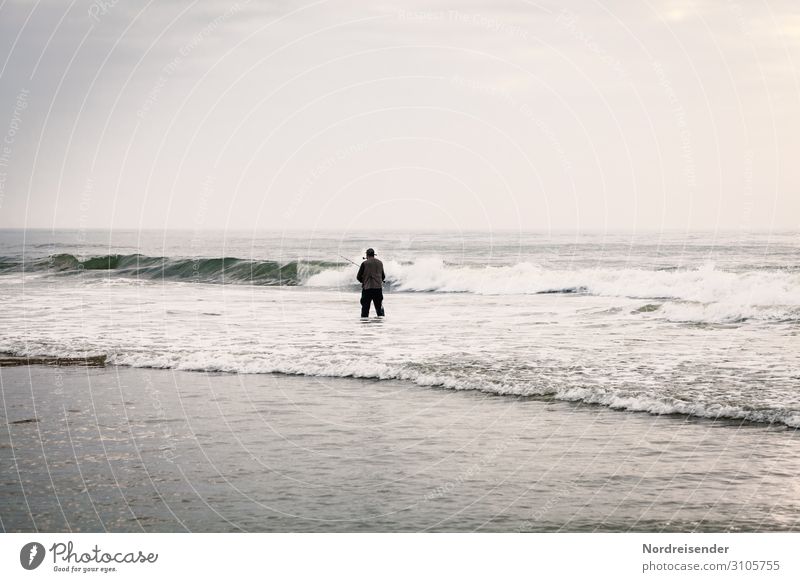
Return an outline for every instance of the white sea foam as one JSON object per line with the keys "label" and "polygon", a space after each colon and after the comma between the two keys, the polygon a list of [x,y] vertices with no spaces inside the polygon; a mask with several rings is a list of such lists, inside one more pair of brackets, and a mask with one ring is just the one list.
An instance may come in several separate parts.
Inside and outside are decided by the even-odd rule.
{"label": "white sea foam", "polygon": [[659,311],[659,315],[669,321],[676,322],[717,324],[738,323],[749,321],[784,322],[795,322],[800,321],[800,307],[775,305],[762,306],[757,304],[739,303],[735,301],[726,301],[707,304],[666,302]]}
{"label": "white sea foam", "polygon": [[[528,397],[549,397],[563,401],[602,405],[616,410],[664,415],[676,414],[714,419],[729,419],[782,425],[800,429],[800,410],[775,406],[739,405],[702,399],[691,401],[659,393],[649,393],[643,385],[639,391],[602,385],[592,386],[581,385],[581,375],[560,370],[553,376],[518,377],[511,371],[503,376],[478,372],[462,373],[461,367],[431,369],[411,363],[387,363],[377,359],[358,359],[334,353],[316,354],[312,357],[300,355],[247,353],[238,355],[216,350],[188,351],[112,351],[107,363],[117,365],[195,371],[258,374],[274,373],[320,377],[410,381],[421,386],[463,391],[472,390],[505,396]],[[54,355],[62,357],[82,357],[98,353],[76,347],[64,349],[49,345],[23,347],[20,343],[9,350],[22,355]],[[7,351],[10,346],[0,346]]]}
{"label": "white sea foam", "polygon": [[[800,319],[800,273],[778,270],[735,272],[720,270],[709,264],[696,269],[670,270],[623,269],[600,269],[554,270],[523,262],[512,266],[491,266],[480,268],[448,265],[441,258],[428,257],[409,264],[386,262],[387,282],[393,291],[414,292],[468,293],[483,295],[501,295],[559,293],[583,293],[599,296],[665,300],[673,301],[660,310],[660,315],[672,321],[685,321],[715,323],[733,322],[751,319],[779,321]],[[347,287],[354,284],[353,269],[337,269],[322,272],[309,278],[304,284],[311,287]]]}
{"label": "white sea foam", "polygon": [[601,405],[619,410],[664,415],[675,414],[715,419],[731,419],[762,423],[781,424],[795,428],[800,427],[800,410],[764,409],[753,409],[729,404],[693,402],[662,396],[653,396],[641,391],[634,393],[600,387],[577,387],[569,383],[560,385],[546,380],[538,384],[527,383],[501,382],[477,375],[462,378],[457,374],[421,372],[412,366],[386,364],[370,360],[336,359],[322,360],[245,357],[237,357],[219,353],[214,354],[206,353],[185,355],[169,354],[118,354],[110,357],[110,363],[139,367],[170,368],[179,370],[224,372],[254,374],[275,373],[337,378],[342,377],[409,381],[421,386],[437,387],[455,390],[475,390],[505,396],[548,396],[558,400]]}
{"label": "white sea foam", "polygon": [[[695,269],[669,270],[622,269],[604,269],[552,270],[525,262],[509,266],[488,266],[483,268],[447,265],[441,258],[428,257],[409,264],[386,262],[387,280],[397,291],[440,292],[487,294],[529,294],[564,291],[582,291],[597,295],[643,298],[671,298],[702,302],[726,300],[753,305],[800,305],[800,273],[777,270],[734,272],[719,270],[710,265]],[[310,277],[304,284],[313,287],[329,287],[354,285],[353,268],[327,270]]]}

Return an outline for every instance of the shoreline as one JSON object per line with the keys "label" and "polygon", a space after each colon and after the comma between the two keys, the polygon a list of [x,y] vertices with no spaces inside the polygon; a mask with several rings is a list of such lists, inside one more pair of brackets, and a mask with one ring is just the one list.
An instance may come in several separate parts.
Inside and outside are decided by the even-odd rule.
{"label": "shoreline", "polygon": [[586,401],[581,399],[570,400],[558,398],[553,394],[529,394],[498,393],[479,388],[469,389],[456,388],[438,384],[419,384],[410,379],[394,378],[385,379],[368,377],[311,375],[307,374],[276,371],[272,372],[256,372],[252,373],[221,370],[200,370],[165,368],[108,363],[107,355],[99,355],[79,357],[37,356],[20,356],[5,352],[0,352],[0,368],[27,366],[114,368],[173,371],[182,373],[240,375],[273,375],[278,376],[329,379],[348,379],[381,382],[397,382],[424,389],[460,392],[478,392],[490,397],[509,398],[522,401],[527,400],[539,402],[559,402],[580,407],[596,407],[619,413],[640,414],[656,417],[677,419],[687,421],[710,422],[719,425],[735,428],[750,426],[796,432],[800,428],[783,423],[722,415],[714,417],[682,412],[655,412],[644,409],[639,410],[613,406],[599,402]]}
{"label": "shoreline", "polygon": [[80,357],[36,356],[19,356],[12,354],[0,352],[0,368],[5,367],[13,367],[22,366],[41,365],[61,367],[71,366],[104,367],[106,364],[107,356],[103,355]]}
{"label": "shoreline", "polygon": [[[0,369],[6,426],[0,438],[0,461],[10,469],[0,489],[0,514],[5,531],[785,531],[795,528],[800,507],[788,493],[800,468],[800,462],[788,454],[796,442],[787,431],[722,422],[706,419],[619,413],[604,406],[445,389],[433,390],[402,381],[272,375],[189,372],[148,368],[27,366]],[[33,417],[39,422],[13,424]]]}

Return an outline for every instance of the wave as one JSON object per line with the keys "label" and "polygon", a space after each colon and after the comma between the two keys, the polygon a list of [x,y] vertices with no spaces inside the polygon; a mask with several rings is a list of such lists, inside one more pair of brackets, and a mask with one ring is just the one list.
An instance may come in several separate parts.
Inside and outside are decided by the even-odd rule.
{"label": "wave", "polygon": [[[486,295],[545,294],[580,294],[650,300],[634,312],[641,314],[651,314],[678,322],[728,323],[755,320],[787,322],[800,321],[800,272],[779,269],[738,272],[718,270],[712,264],[693,269],[611,269],[607,268],[566,270],[545,268],[529,263],[501,266],[477,267],[448,265],[440,259],[428,258],[411,264],[391,263],[386,264],[388,287],[394,292],[468,293]],[[352,275],[351,270],[327,270],[310,277],[305,286],[338,287],[348,285]]]}
{"label": "wave", "polygon": [[373,360],[356,360],[336,356],[308,358],[257,354],[237,355],[220,352],[137,352],[98,354],[77,350],[62,350],[58,355],[28,348],[24,350],[8,350],[9,355],[65,358],[106,357],[107,364],[139,368],[169,369],[200,372],[255,374],[278,374],[320,377],[407,381],[423,387],[431,387],[461,391],[478,391],[500,396],[550,398],[555,400],[604,406],[616,410],[631,412],[643,412],[655,415],[677,415],[718,420],[723,419],[800,428],[800,410],[762,405],[715,402],[711,399],[703,398],[695,402],[645,391],[581,385],[580,375],[558,378],[541,377],[537,380],[525,370],[518,370],[525,379],[498,378],[496,374],[460,373],[466,366],[451,368],[411,363],[385,363]]}
{"label": "wave", "polygon": [[[385,261],[388,292],[464,293],[482,295],[557,294],[579,294],[647,300],[647,304],[634,312],[645,316],[663,317],[676,322],[734,323],[753,319],[766,321],[789,322],[800,321],[800,271],[779,268],[738,271],[722,270],[708,264],[697,268],[639,268],[553,269],[526,262],[502,266],[476,266],[451,264],[438,257],[425,257],[412,262]],[[355,267],[335,261],[307,260],[280,261],[198,257],[152,257],[139,254],[114,254],[81,258],[65,253],[25,262],[25,271],[71,275],[92,272],[134,279],[283,286],[301,286],[357,290]],[[0,256],[0,273],[19,271],[24,267],[19,260]]]}
{"label": "wave", "polygon": [[[412,263],[386,263],[387,281],[393,290],[411,292],[471,293],[493,295],[561,293],[581,293],[604,296],[621,296],[646,299],[676,299],[711,303],[723,297],[741,298],[743,303],[800,305],[800,273],[778,269],[740,272],[718,270],[712,264],[693,269],[656,270],[629,268],[613,269],[607,268],[566,270],[546,268],[525,262],[512,265],[479,267],[450,265],[437,258],[425,258]],[[305,285],[325,287],[344,286],[352,280],[352,270],[337,269],[322,272],[309,278]]]}
{"label": "wave", "polygon": [[658,310],[659,316],[671,322],[680,323],[705,324],[738,324],[750,321],[756,321],[774,323],[788,323],[792,324],[800,322],[800,307],[788,305],[770,305],[744,304],[731,301],[722,301],[706,304],[691,302],[671,302],[663,304]]}
{"label": "wave", "polygon": [[151,280],[163,280],[210,283],[247,283],[259,285],[299,285],[315,274],[338,266],[338,263],[325,261],[268,261],[248,260],[232,257],[210,258],[201,257],[185,258],[152,257],[139,254],[115,254],[95,256],[82,259],[71,254],[61,253],[24,263],[0,256],[0,272],[14,272],[23,270],[37,272],[51,272],[64,275],[103,271],[115,276]]}

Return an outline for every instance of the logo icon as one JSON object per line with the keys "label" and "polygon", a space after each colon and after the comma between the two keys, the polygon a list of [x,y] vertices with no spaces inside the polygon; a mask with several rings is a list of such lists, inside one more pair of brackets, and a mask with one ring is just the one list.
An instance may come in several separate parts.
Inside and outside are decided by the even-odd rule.
{"label": "logo icon", "polygon": [[43,562],[45,555],[45,549],[43,545],[37,542],[30,542],[23,546],[20,552],[20,562],[23,568],[30,570],[36,569]]}

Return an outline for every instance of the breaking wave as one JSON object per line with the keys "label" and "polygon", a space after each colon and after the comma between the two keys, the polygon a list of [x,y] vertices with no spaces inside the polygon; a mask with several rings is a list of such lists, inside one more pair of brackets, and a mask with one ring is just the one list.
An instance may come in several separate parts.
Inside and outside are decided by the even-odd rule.
{"label": "breaking wave", "polygon": [[[800,321],[800,271],[780,268],[739,271],[725,271],[708,264],[697,268],[649,269],[623,268],[571,269],[553,269],[526,262],[502,266],[482,266],[454,265],[436,257],[426,257],[413,262],[386,261],[387,290],[392,292],[464,293],[484,295],[580,294],[641,299],[649,302],[635,313],[660,317],[677,322],[733,323],[749,320],[785,322]],[[210,258],[205,257],[185,258],[152,257],[139,254],[114,254],[80,258],[70,254],[57,254],[24,263],[24,270],[65,276],[91,273],[120,278],[210,283],[357,289],[354,266],[334,261],[289,261],[249,260],[232,257]],[[23,262],[7,257],[0,257],[0,273],[18,272],[23,269]]]}
{"label": "breaking wave", "polygon": [[[400,292],[467,293],[487,295],[542,294],[581,294],[651,300],[635,312],[643,314],[652,314],[678,322],[733,323],[752,319],[777,322],[800,321],[800,275],[797,271],[776,269],[738,272],[719,270],[710,265],[692,269],[611,269],[607,268],[566,270],[548,269],[529,263],[520,263],[508,266],[477,267],[448,265],[439,259],[423,259],[411,264],[391,263],[386,264],[388,288]],[[310,277],[304,285],[323,287],[340,287],[350,284],[353,270],[326,270]]]}
{"label": "breaking wave", "polygon": [[23,269],[35,272],[50,272],[65,275],[92,272],[101,272],[118,277],[143,279],[211,283],[246,283],[260,285],[298,285],[317,273],[336,267],[339,263],[320,261],[266,261],[248,260],[231,257],[211,258],[182,258],[152,257],[139,254],[116,254],[96,256],[83,259],[67,253],[54,255],[24,263],[0,256],[0,272],[17,272]]}
{"label": "breaking wave", "polygon": [[[638,389],[582,385],[580,375],[549,376],[545,374],[530,374],[531,370],[517,369],[518,379],[508,374],[481,373],[482,366],[434,366],[417,363],[385,363],[375,360],[361,360],[330,354],[326,357],[305,358],[301,356],[241,354],[205,351],[190,353],[182,351],[168,352],[120,352],[107,354],[107,364],[139,368],[171,369],[185,371],[251,374],[278,374],[320,377],[407,381],[423,387],[431,387],[461,391],[477,391],[502,396],[551,398],[555,400],[604,406],[616,410],[632,412],[644,412],[655,415],[678,415],[701,418],[733,420],[800,428],[800,409],[748,404],[741,404],[704,398],[693,401]],[[77,350],[59,350],[58,354],[49,353],[53,350],[29,349],[11,350],[11,354],[23,356],[49,356],[65,358],[79,358],[99,355]],[[468,368],[468,374],[462,373],[464,367]]]}

